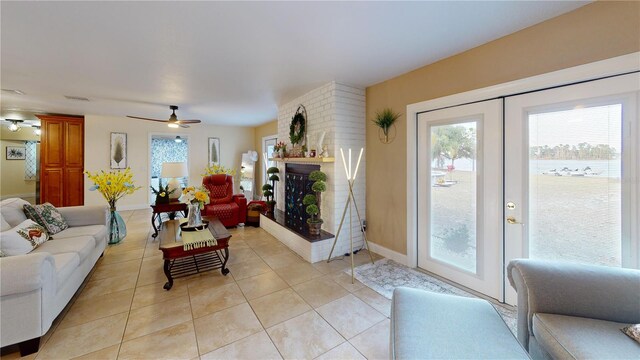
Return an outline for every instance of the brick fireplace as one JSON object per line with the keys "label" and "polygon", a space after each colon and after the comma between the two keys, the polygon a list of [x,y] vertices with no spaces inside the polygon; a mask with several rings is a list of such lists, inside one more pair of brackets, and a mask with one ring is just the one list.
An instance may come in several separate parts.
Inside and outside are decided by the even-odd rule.
{"label": "brick fireplace", "polygon": [[[329,156],[335,158],[335,162],[309,163],[303,164],[316,166],[327,175],[327,191],[322,194],[321,210],[324,230],[332,234],[336,233],[347,198],[348,186],[340,154],[340,148],[346,149],[352,148],[356,156],[365,144],[365,90],[334,82],[330,82],[278,107],[278,139],[289,143],[289,128],[293,115],[300,104],[305,105],[307,112],[307,145],[310,149],[315,147],[319,134],[325,133],[323,144],[328,146]],[[261,222],[262,226],[275,237],[311,262],[326,260],[333,242],[333,238],[311,243],[304,243],[302,238],[298,239],[272,223]],[[365,150],[354,190],[355,197],[364,221],[365,191],[366,148]],[[342,255],[349,250],[348,214],[333,256]],[[363,239],[355,212],[353,211],[352,227],[354,239],[354,251],[363,246]],[[297,207],[280,198],[276,207],[284,213],[290,212],[294,217],[301,212],[305,214],[304,207]],[[287,169],[292,163],[278,162],[279,173],[285,177],[277,185],[278,194],[285,194],[287,185]],[[306,220],[299,220],[297,226],[306,226]],[[296,165],[303,165],[296,161]]]}

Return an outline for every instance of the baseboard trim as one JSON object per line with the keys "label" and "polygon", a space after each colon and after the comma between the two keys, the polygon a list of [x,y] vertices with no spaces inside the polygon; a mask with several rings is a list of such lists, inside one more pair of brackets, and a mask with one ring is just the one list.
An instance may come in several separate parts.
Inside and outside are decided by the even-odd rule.
{"label": "baseboard trim", "polygon": [[398,252],[392,250],[377,244],[370,241],[368,243],[372,252],[376,253],[394,261],[401,264],[408,266],[408,261],[407,255],[398,253]]}

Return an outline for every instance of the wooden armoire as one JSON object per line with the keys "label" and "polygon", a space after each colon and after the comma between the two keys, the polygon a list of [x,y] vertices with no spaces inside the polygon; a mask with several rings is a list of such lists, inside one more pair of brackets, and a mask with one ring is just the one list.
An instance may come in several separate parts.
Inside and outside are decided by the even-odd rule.
{"label": "wooden armoire", "polygon": [[48,202],[58,207],[84,205],[84,117],[64,115],[36,115],[41,120],[40,173],[40,203]]}

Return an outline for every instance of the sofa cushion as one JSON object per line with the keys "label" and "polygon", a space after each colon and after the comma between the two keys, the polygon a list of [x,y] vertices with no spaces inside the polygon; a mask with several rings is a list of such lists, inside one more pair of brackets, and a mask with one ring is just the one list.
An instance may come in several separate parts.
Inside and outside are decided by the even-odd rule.
{"label": "sofa cushion", "polygon": [[67,253],[78,253],[81,262],[88,258],[95,247],[95,241],[93,237],[89,236],[80,236],[76,237],[63,239],[53,239],[38,247],[34,252],[42,252],[49,253],[53,255]]}
{"label": "sofa cushion", "polygon": [[107,227],[103,225],[88,225],[86,226],[70,227],[52,236],[52,239],[64,239],[81,236],[91,236],[95,239],[103,239],[106,235],[107,231]]}
{"label": "sofa cushion", "polygon": [[18,198],[10,198],[0,202],[0,211],[5,221],[12,227],[14,227],[26,220],[27,218],[23,210],[23,206],[30,203],[22,199]]}
{"label": "sofa cushion", "polygon": [[640,345],[625,335],[620,329],[628,324],[587,318],[541,313],[536,313],[533,317],[533,333],[540,346],[550,354],[552,358],[575,359],[597,359],[601,358],[612,359],[621,359],[640,358]]}
{"label": "sofa cushion", "polygon": [[417,289],[399,287],[394,290],[392,302],[390,338],[392,359],[529,359],[527,354],[494,308],[485,300],[431,292]]}
{"label": "sofa cushion", "polygon": [[17,226],[0,234],[0,248],[5,256],[23,255],[30,252],[40,245],[46,242],[49,238],[48,234],[45,228],[44,228],[32,220],[29,219],[25,220]]}
{"label": "sofa cushion", "polygon": [[74,272],[78,268],[80,264],[80,259],[77,253],[62,253],[53,255],[55,263],[57,284],[58,284],[56,288],[58,289],[62,288],[62,286],[66,281]]}
{"label": "sofa cushion", "polygon": [[26,216],[35,221],[47,229],[50,234],[53,235],[58,233],[68,228],[68,224],[64,218],[53,205],[49,203],[47,203],[40,205],[25,204],[23,208]]}
{"label": "sofa cushion", "polygon": [[0,214],[0,222],[1,220],[0,227],[0,232],[3,232],[8,230],[11,229],[11,225],[3,218],[5,217]]}

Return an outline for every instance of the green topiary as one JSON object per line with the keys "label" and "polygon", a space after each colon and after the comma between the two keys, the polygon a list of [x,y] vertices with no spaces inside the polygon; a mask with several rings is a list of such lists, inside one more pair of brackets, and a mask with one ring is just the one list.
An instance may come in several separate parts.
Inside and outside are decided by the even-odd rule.
{"label": "green topiary", "polygon": [[326,174],[321,171],[315,170],[317,171],[312,171],[309,175],[309,179],[313,181],[326,181],[327,179],[327,178]]}
{"label": "green topiary", "polygon": [[273,176],[272,174],[269,178],[270,181],[278,181],[280,180],[278,175],[273,174]]}
{"label": "green topiary", "polygon": [[316,192],[322,192],[326,191],[326,184],[324,181],[318,180],[320,181],[316,181],[312,186],[312,190]]}
{"label": "green topiary", "polygon": [[312,216],[312,221],[315,221],[315,215],[317,215],[319,211],[319,208],[314,204],[307,206],[306,211],[306,213]]}
{"label": "green topiary", "polygon": [[312,194],[308,194],[304,196],[303,200],[303,204],[306,205],[315,205],[317,202],[316,196]]}
{"label": "green topiary", "polygon": [[265,191],[272,190],[272,186],[269,184],[265,184],[262,186],[262,190]]}
{"label": "green topiary", "polygon": [[272,167],[268,168],[267,172],[268,174],[272,174],[279,173],[279,169],[276,167]]}

